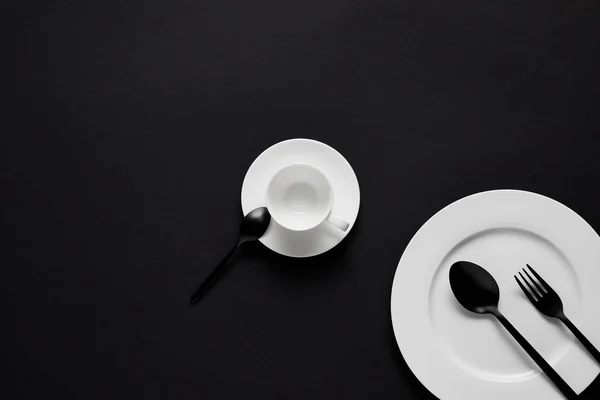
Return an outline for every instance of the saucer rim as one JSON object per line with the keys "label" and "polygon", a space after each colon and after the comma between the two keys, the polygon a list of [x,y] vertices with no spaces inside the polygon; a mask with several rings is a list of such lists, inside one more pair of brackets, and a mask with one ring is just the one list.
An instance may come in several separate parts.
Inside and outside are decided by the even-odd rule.
{"label": "saucer rim", "polygon": [[[252,211],[244,207],[244,189],[248,181],[250,172],[259,159],[270,156],[268,154],[280,147],[290,145],[290,143],[308,143],[312,146],[324,148],[336,155],[337,162],[344,166],[352,175],[356,184],[356,199],[352,201],[352,215],[350,225],[346,232],[339,232],[339,239],[331,246],[323,250],[305,252],[293,254],[275,246],[268,245],[263,239],[271,230],[271,226],[262,238],[258,239],[264,246],[277,253],[286,256],[294,258],[306,258],[316,256],[323,254],[339,245],[343,241],[345,237],[349,235],[357,220],[359,215],[361,200],[360,185],[356,173],[348,161],[338,150],[327,144],[314,139],[306,138],[293,138],[277,142],[261,152],[253,161],[246,172],[243,181],[241,191],[241,202],[242,212]],[[328,222],[324,221],[312,229],[301,231],[290,231],[291,236],[301,234],[305,234],[314,230],[321,229]],[[329,182],[334,180],[332,177],[325,175]],[[293,162],[288,165],[297,164],[297,162]],[[273,220],[271,224],[277,223]]]}

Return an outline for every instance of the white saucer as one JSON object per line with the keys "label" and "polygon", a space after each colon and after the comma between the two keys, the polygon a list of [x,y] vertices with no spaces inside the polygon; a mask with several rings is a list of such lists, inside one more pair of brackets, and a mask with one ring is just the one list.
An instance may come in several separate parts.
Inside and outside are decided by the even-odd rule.
{"label": "white saucer", "polygon": [[449,268],[455,261],[463,260],[475,262],[487,269],[497,281],[501,290],[499,309],[578,394],[600,373],[600,368],[572,335],[557,321],[543,316],[529,303],[512,276],[528,262],[553,287],[563,300],[565,312],[597,348],[600,343],[600,237],[578,214],[556,201],[534,193],[512,190],[497,190],[473,195],[462,199],[441,210],[423,225],[410,242],[400,260],[393,283],[391,299],[391,313],[394,331],[400,349],[408,365],[420,381],[437,397],[444,400],[526,400],[563,400],[561,394],[513,339],[495,319],[469,313],[460,306],[451,292],[448,276]]}
{"label": "white saucer", "polygon": [[269,182],[276,172],[285,166],[302,163],[314,166],[324,174],[332,185],[334,192],[334,201],[332,212],[350,224],[347,232],[341,232],[330,224],[325,222],[310,230],[298,232],[284,229],[273,220],[265,235],[259,239],[265,246],[278,253],[293,257],[305,257],[314,256],[325,252],[339,244],[352,228],[357,217],[360,204],[360,192],[357,178],[351,166],[341,154],[331,147],[318,141],[307,139],[291,139],[273,145],[260,154],[252,164],[247,172],[242,186],[241,201],[244,215],[256,208],[265,205],[265,194]]}

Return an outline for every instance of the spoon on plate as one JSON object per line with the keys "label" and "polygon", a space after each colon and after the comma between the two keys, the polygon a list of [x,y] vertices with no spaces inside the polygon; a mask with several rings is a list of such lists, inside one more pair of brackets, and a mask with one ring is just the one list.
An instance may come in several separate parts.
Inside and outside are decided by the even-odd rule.
{"label": "spoon on plate", "polygon": [[568,399],[575,399],[577,395],[560,376],[514,327],[498,309],[499,298],[500,294],[498,284],[489,272],[478,265],[467,261],[458,261],[451,266],[449,274],[450,286],[457,300],[465,309],[478,314],[490,314],[496,317],[500,322],[549,378],[552,382],[563,394]]}
{"label": "spoon on plate", "polygon": [[244,217],[241,224],[239,237],[238,241],[221,262],[215,268],[202,284],[198,287],[189,300],[190,304],[196,304],[209,289],[212,288],[215,284],[231,267],[229,262],[237,252],[237,251],[243,244],[257,240],[265,234],[271,222],[271,215],[266,207],[260,207],[253,210]]}

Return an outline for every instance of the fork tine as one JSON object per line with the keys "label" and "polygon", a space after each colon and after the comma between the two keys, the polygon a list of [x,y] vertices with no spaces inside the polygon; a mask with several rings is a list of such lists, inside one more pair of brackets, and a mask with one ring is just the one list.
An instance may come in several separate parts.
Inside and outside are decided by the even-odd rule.
{"label": "fork tine", "polygon": [[544,281],[544,279],[528,264],[526,264],[529,269],[532,273],[537,279],[547,292],[551,291],[552,289],[550,285]]}
{"label": "fork tine", "polygon": [[518,272],[524,282],[530,290],[533,295],[537,298],[541,298],[541,294],[536,291],[536,290],[529,282],[521,273],[520,271]]}
{"label": "fork tine", "polygon": [[536,303],[537,301],[535,297],[529,292],[521,282],[515,274],[514,277],[519,286],[528,299],[533,303]]}
{"label": "fork tine", "polygon": [[532,277],[527,271],[524,267],[523,270],[529,279],[531,281],[538,291],[541,297],[542,296],[548,291],[546,289],[534,279]]}

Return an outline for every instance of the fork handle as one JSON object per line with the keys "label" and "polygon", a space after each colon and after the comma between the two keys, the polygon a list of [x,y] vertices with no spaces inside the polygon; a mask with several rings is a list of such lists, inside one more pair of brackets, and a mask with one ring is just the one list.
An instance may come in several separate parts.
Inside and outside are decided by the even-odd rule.
{"label": "fork handle", "polygon": [[552,382],[562,393],[568,400],[576,399],[577,395],[563,379],[531,345],[504,316],[498,311],[493,313],[501,323],[528,354],[536,363],[548,377]]}
{"label": "fork handle", "polygon": [[564,318],[560,318],[561,320],[574,335],[582,344],[585,348],[599,364],[600,362],[600,352],[579,330],[565,315]]}

